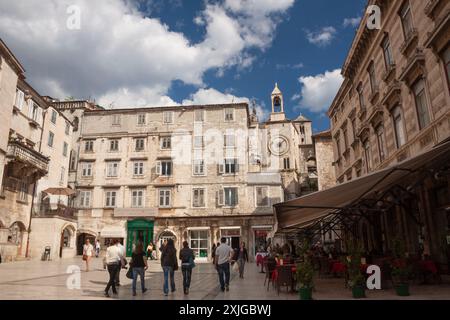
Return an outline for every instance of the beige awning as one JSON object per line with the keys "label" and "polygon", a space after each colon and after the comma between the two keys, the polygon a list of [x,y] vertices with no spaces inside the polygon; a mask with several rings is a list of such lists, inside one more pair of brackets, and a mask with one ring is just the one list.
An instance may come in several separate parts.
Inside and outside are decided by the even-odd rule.
{"label": "beige awning", "polygon": [[395,184],[400,182],[408,176],[423,169],[437,167],[450,161],[450,140],[437,146],[414,157],[386,168],[325,190],[306,195],[302,197],[274,205],[275,211],[275,216],[278,226],[277,232],[285,232],[307,227],[316,221],[350,205],[359,200],[386,189]]}

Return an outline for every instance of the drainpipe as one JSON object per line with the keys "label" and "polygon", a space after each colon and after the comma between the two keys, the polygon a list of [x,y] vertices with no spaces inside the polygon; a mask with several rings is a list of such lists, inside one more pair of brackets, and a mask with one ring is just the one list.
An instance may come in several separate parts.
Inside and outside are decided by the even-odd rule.
{"label": "drainpipe", "polygon": [[[29,246],[30,242],[31,226],[33,213],[33,209],[35,200],[37,185],[38,180],[34,183],[33,190],[30,212],[30,216],[28,228],[28,233],[26,249],[26,253],[25,257],[28,258],[29,256]],[[42,148],[43,139],[43,135],[45,126],[45,120],[47,112],[47,110],[44,110],[43,114],[42,112],[43,118],[42,123],[42,127],[40,139],[39,150],[37,151],[41,152]]]}

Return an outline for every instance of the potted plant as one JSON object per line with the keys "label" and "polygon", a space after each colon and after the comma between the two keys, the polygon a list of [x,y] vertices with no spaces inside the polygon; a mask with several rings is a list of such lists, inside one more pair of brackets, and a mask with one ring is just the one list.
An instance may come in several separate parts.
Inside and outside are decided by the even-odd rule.
{"label": "potted plant", "polygon": [[394,241],[394,246],[393,250],[394,258],[391,264],[391,275],[393,282],[395,290],[398,296],[409,296],[409,278],[411,274],[411,267],[408,263],[404,243],[397,237]]}
{"label": "potted plant", "polygon": [[303,260],[297,264],[296,269],[297,280],[299,291],[299,296],[300,300],[312,300],[312,290],[314,286],[313,278],[314,276],[314,269],[309,250],[310,246],[308,240],[303,240],[300,244],[297,249],[297,253]]}
{"label": "potted plant", "polygon": [[353,298],[365,298],[365,279],[361,272],[361,261],[363,249],[361,244],[356,241],[349,241],[347,244],[348,255],[345,263],[347,268],[348,278],[348,284],[352,291]]}

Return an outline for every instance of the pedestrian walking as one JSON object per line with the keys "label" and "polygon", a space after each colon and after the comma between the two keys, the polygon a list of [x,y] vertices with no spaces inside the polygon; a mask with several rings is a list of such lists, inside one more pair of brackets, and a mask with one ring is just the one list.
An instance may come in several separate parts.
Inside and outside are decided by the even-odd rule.
{"label": "pedestrian walking", "polygon": [[215,252],[217,247],[215,243],[214,243],[212,247],[211,253],[212,261],[213,265],[215,262]]}
{"label": "pedestrian walking", "polygon": [[150,242],[147,247],[147,258],[151,260],[153,260],[153,251],[154,247],[152,242]]}
{"label": "pedestrian walking", "polygon": [[120,286],[120,272],[122,268],[126,268],[127,260],[126,262],[125,253],[125,249],[121,242],[118,240],[117,239],[116,246],[119,248],[121,257],[120,264],[120,266],[116,274],[116,279],[115,277],[116,285],[116,286]]}
{"label": "pedestrian walking", "polygon": [[245,242],[242,242],[238,252],[237,256],[235,260],[237,261],[239,268],[239,272],[240,278],[243,278],[244,273],[245,263],[249,261],[248,256],[248,252],[245,246]]}
{"label": "pedestrian walking", "polygon": [[189,294],[189,289],[190,287],[192,270],[195,265],[194,260],[195,260],[195,256],[193,251],[189,246],[187,241],[183,241],[183,249],[180,250],[180,254],[179,257],[181,261],[183,280],[183,284],[184,294]]}
{"label": "pedestrian walking", "polygon": [[94,249],[92,244],[91,244],[89,239],[86,239],[86,241],[83,247],[83,260],[85,261],[86,265],[86,272],[90,271],[89,270],[89,267],[90,261],[94,253]]}
{"label": "pedestrian walking", "polygon": [[100,242],[97,238],[96,242],[95,249],[96,258],[98,258],[100,253],[101,247]]}
{"label": "pedestrian walking", "polygon": [[143,249],[143,243],[138,243],[132,255],[132,259],[130,263],[130,268],[132,268],[133,279],[132,284],[132,295],[136,297],[136,292],[137,278],[139,274],[140,280],[142,293],[144,293],[148,290],[145,287],[145,271],[148,269],[147,258]]}
{"label": "pedestrian walking", "polygon": [[117,245],[118,241],[116,238],[107,249],[105,257],[105,261],[109,275],[109,280],[105,289],[105,296],[108,297],[110,296],[109,293],[111,286],[113,294],[117,294],[116,283],[116,276],[121,267],[121,261],[123,257],[120,249]]}
{"label": "pedestrian walking", "polygon": [[226,244],[226,239],[221,237],[221,244],[216,248],[215,261],[216,266],[219,274],[219,280],[220,286],[222,291],[229,291],[230,273],[230,262],[233,257],[233,250],[230,246]]}
{"label": "pedestrian walking", "polygon": [[161,260],[161,265],[163,269],[164,275],[164,282],[163,287],[164,295],[168,297],[169,289],[169,276],[170,278],[170,282],[171,292],[175,292],[176,290],[174,278],[174,273],[178,268],[178,264],[176,252],[173,239],[169,239],[166,245],[162,247]]}

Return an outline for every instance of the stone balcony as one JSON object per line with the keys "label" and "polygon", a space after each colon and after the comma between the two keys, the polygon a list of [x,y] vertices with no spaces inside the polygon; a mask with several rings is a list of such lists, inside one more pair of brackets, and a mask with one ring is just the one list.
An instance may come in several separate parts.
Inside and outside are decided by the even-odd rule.
{"label": "stone balcony", "polygon": [[47,218],[52,217],[56,217],[70,219],[75,220],[77,211],[74,207],[67,206],[62,203],[42,203],[35,206],[39,209],[34,211],[34,217]]}
{"label": "stone balcony", "polygon": [[48,173],[49,158],[28,146],[19,141],[15,140],[10,140],[8,144],[6,157],[7,159],[8,165],[11,165],[11,172],[14,177],[19,178],[27,177],[35,181],[39,179]]}

